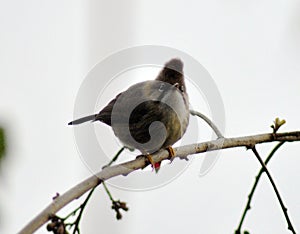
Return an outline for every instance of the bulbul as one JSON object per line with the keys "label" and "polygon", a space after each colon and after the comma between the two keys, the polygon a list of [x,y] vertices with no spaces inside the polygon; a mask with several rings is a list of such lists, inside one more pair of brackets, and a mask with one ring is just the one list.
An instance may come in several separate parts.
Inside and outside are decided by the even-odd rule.
{"label": "bulbul", "polygon": [[180,139],[184,134],[189,122],[189,106],[188,97],[184,80],[183,69],[183,62],[179,59],[175,58],[168,61],[160,72],[155,80],[144,81],[131,86],[125,91],[120,93],[112,100],[97,114],[90,115],[70,122],[69,125],[75,125],[90,121],[100,121],[112,127],[114,133],[125,146],[132,149],[136,149],[140,150],[142,154],[146,156],[156,171],[160,168],[160,162],[154,163],[150,155],[162,149],[168,149],[171,160],[175,155],[172,145]]}

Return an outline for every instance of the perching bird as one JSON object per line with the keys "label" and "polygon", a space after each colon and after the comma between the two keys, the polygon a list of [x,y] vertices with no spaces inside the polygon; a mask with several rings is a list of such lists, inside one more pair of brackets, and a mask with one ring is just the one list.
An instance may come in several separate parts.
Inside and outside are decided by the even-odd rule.
{"label": "perching bird", "polygon": [[99,121],[111,126],[115,134],[126,147],[140,150],[148,159],[157,172],[161,163],[154,163],[150,155],[162,149],[168,149],[171,160],[175,155],[174,151],[171,146],[181,138],[185,132],[189,122],[189,105],[183,73],[183,64],[181,60],[176,58],[171,60],[165,64],[164,68],[160,72],[156,79],[135,84],[130,87],[125,91],[119,94],[111,101],[97,114],[90,115],[70,122],[69,125],[75,125],[90,121]]}

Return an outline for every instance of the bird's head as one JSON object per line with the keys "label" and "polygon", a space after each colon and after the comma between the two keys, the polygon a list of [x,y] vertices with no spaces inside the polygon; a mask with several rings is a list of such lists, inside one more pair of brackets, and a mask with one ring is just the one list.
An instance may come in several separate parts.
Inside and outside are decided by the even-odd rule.
{"label": "bird's head", "polygon": [[183,91],[185,91],[185,85],[183,73],[183,63],[180,59],[176,58],[174,58],[167,62],[164,67],[161,71],[156,79],[157,80],[169,83],[169,84],[179,86],[177,87]]}

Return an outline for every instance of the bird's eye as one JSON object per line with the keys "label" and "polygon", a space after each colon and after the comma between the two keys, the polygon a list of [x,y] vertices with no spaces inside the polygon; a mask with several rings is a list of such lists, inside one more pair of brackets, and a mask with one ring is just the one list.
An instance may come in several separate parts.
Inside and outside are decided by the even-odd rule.
{"label": "bird's eye", "polygon": [[182,92],[184,92],[184,86],[183,85],[179,87],[179,90]]}
{"label": "bird's eye", "polygon": [[163,84],[165,83],[161,84],[159,90],[160,92],[164,91],[164,88],[165,84]]}

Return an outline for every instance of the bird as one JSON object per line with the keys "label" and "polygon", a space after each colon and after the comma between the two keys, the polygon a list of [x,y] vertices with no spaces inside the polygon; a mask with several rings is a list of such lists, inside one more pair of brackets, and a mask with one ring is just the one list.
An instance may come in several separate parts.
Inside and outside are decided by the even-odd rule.
{"label": "bird", "polygon": [[98,113],[86,116],[75,120],[68,123],[68,125],[77,125],[88,121],[92,122],[99,121],[106,124],[112,128],[115,135],[122,142],[124,146],[130,149],[137,149],[146,157],[156,172],[160,169],[161,162],[154,162],[151,155],[159,150],[164,149],[168,150],[169,154],[169,159],[173,160],[175,156],[175,152],[172,145],[182,138],[187,128],[189,121],[189,102],[183,71],[183,62],[178,58],[174,58],[165,63],[155,80],[149,80],[137,83],[131,86],[126,90],[120,93],[113,99]]}

